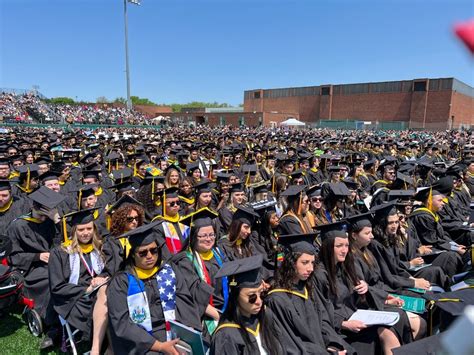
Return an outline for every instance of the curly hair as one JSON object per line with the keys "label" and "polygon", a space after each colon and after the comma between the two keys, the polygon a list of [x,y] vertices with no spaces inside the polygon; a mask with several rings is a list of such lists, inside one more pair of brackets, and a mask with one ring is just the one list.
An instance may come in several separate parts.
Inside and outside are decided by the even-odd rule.
{"label": "curly hair", "polygon": [[[280,267],[278,269],[275,278],[273,288],[278,288],[289,289],[293,288],[293,281],[296,276],[296,266],[297,260],[301,257],[303,253],[299,252],[290,252],[285,255]],[[311,299],[314,300],[313,296],[315,287],[314,280],[313,276],[310,276],[305,282],[305,286]],[[316,259],[315,262],[316,265]]]}
{"label": "curly hair", "polygon": [[124,233],[127,232],[126,227],[127,222],[126,220],[131,211],[135,211],[138,215],[138,226],[143,225],[144,221],[144,208],[136,204],[126,203],[115,211],[112,216],[111,223],[111,235],[115,236],[119,236]]}

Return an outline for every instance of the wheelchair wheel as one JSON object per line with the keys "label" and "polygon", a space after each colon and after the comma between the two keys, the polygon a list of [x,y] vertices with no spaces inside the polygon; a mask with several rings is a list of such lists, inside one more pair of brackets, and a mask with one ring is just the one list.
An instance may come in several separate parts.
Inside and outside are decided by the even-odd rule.
{"label": "wheelchair wheel", "polygon": [[38,337],[42,334],[43,330],[43,326],[41,318],[37,311],[33,309],[30,309],[26,311],[26,319],[28,326],[29,330],[34,336]]}

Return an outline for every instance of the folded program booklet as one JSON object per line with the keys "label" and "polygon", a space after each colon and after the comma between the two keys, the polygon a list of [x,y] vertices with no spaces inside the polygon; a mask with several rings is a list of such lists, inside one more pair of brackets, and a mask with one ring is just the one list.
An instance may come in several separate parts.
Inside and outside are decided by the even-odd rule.
{"label": "folded program booklet", "polygon": [[361,310],[357,310],[348,320],[358,320],[362,322],[368,326],[375,325],[383,325],[392,326],[396,324],[400,318],[399,314],[395,312],[385,311]]}

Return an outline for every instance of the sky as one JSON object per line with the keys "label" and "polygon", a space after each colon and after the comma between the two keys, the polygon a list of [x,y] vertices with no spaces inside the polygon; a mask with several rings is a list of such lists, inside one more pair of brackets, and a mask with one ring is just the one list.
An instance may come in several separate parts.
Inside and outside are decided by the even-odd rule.
{"label": "sky", "polygon": [[[130,75],[132,95],[148,98],[156,103],[218,102],[236,105],[243,103],[243,90],[427,78],[454,77],[474,87],[474,60],[460,41],[454,36],[452,28],[455,23],[474,18],[474,2],[469,0],[218,0],[142,0],[141,6],[128,5]],[[126,96],[124,29],[124,0],[0,0],[0,88],[30,89],[35,84],[46,97],[68,96],[74,99],[93,102],[99,97],[113,98]]]}

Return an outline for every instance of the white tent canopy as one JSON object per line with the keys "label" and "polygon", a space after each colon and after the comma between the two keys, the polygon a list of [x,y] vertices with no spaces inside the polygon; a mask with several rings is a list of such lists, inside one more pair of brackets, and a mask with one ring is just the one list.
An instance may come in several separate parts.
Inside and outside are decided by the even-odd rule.
{"label": "white tent canopy", "polygon": [[285,126],[305,126],[305,123],[296,119],[297,118],[288,118],[288,119],[280,123],[280,125]]}

